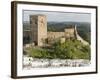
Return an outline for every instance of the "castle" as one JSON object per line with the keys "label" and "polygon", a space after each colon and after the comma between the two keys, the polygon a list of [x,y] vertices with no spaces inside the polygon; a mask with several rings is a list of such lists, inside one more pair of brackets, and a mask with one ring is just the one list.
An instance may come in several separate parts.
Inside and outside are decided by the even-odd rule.
{"label": "castle", "polygon": [[68,28],[64,29],[64,32],[48,32],[47,29],[47,20],[46,16],[41,14],[36,14],[38,15],[30,15],[30,30],[25,30],[23,35],[25,36],[23,37],[30,37],[31,38],[31,42],[38,46],[43,46],[44,45],[44,41],[47,40],[48,40],[48,43],[51,43],[58,39],[65,39],[63,40],[70,39],[75,39],[79,40],[86,45],[89,43],[87,42],[81,38],[78,34],[76,27],[76,25],[74,26],[69,26]]}

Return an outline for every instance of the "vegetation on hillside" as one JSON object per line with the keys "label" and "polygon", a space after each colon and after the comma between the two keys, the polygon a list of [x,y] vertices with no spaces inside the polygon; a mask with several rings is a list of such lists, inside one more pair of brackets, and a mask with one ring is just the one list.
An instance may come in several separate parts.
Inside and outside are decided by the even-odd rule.
{"label": "vegetation on hillside", "polygon": [[80,41],[76,40],[69,40],[63,43],[60,43],[60,41],[54,43],[54,45],[53,43],[51,47],[47,48],[48,47],[40,48],[30,48],[26,49],[30,52],[28,54],[33,57],[36,58],[44,58],[55,59],[59,58],[60,59],[90,59],[90,54],[91,56],[90,51],[90,46],[86,45],[88,46],[82,44]]}
{"label": "vegetation on hillside", "polygon": [[[67,40],[67,41],[61,44],[60,41],[56,42],[49,47],[43,47],[41,48],[37,47],[29,48],[25,49],[27,50],[29,55],[35,58],[42,58],[57,59],[55,58],[64,59],[90,59],[91,55],[90,57],[91,53],[90,47],[88,44],[87,46],[82,44],[80,41],[76,40]],[[48,22],[47,27],[48,31],[57,31],[61,32],[59,31],[64,31],[64,29],[71,25],[73,25],[77,24],[77,29],[78,33],[83,39],[87,41],[91,44],[90,42],[91,40],[90,35],[91,37],[91,34],[90,23],[86,23],[74,22],[59,22],[61,23],[53,22]],[[23,28],[24,26],[24,30],[28,30],[30,29],[29,24],[30,23],[24,23]],[[31,38],[27,37],[28,38],[23,38],[23,43],[29,43],[31,40]]]}

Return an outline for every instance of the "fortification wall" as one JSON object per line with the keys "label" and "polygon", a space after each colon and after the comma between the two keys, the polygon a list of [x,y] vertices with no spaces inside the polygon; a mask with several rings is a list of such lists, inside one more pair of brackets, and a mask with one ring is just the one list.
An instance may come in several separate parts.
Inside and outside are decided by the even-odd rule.
{"label": "fortification wall", "polygon": [[47,32],[47,37],[50,38],[57,38],[64,37],[65,36],[65,32]]}

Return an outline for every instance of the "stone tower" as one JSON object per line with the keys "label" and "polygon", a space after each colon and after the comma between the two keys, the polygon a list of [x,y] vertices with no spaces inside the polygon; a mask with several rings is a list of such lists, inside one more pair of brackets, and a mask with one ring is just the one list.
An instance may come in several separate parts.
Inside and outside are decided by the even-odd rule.
{"label": "stone tower", "polygon": [[71,39],[76,39],[76,26],[70,26],[66,28],[65,31],[65,37]]}
{"label": "stone tower", "polygon": [[37,15],[32,15],[31,14],[30,19],[31,33],[32,41],[33,42],[38,46],[43,46],[46,38],[47,38],[47,23],[46,16],[44,15],[39,14]]}

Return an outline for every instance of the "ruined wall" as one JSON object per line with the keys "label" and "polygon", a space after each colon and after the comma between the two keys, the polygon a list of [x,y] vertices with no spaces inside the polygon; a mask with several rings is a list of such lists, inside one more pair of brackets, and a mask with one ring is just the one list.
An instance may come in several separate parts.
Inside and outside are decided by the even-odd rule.
{"label": "ruined wall", "polygon": [[53,43],[66,35],[65,34],[64,32],[47,32],[47,35],[48,43]]}
{"label": "ruined wall", "polygon": [[65,36],[65,33],[63,32],[47,32],[47,37],[50,38],[60,38]]}
{"label": "ruined wall", "polygon": [[47,36],[49,44],[50,43],[52,43],[58,40],[61,40],[62,38],[69,39],[75,39],[76,37],[75,33],[75,29],[73,28],[68,28],[70,29],[65,29],[65,32],[47,32]]}
{"label": "ruined wall", "polygon": [[68,28],[66,29],[65,30],[65,37],[68,38],[75,38],[75,29],[73,28]]}
{"label": "ruined wall", "polygon": [[67,39],[75,38],[76,37],[75,32],[74,26],[73,28],[69,28],[64,30],[66,32],[47,32],[47,36],[49,40],[50,39],[53,40],[58,39],[63,37]]}

